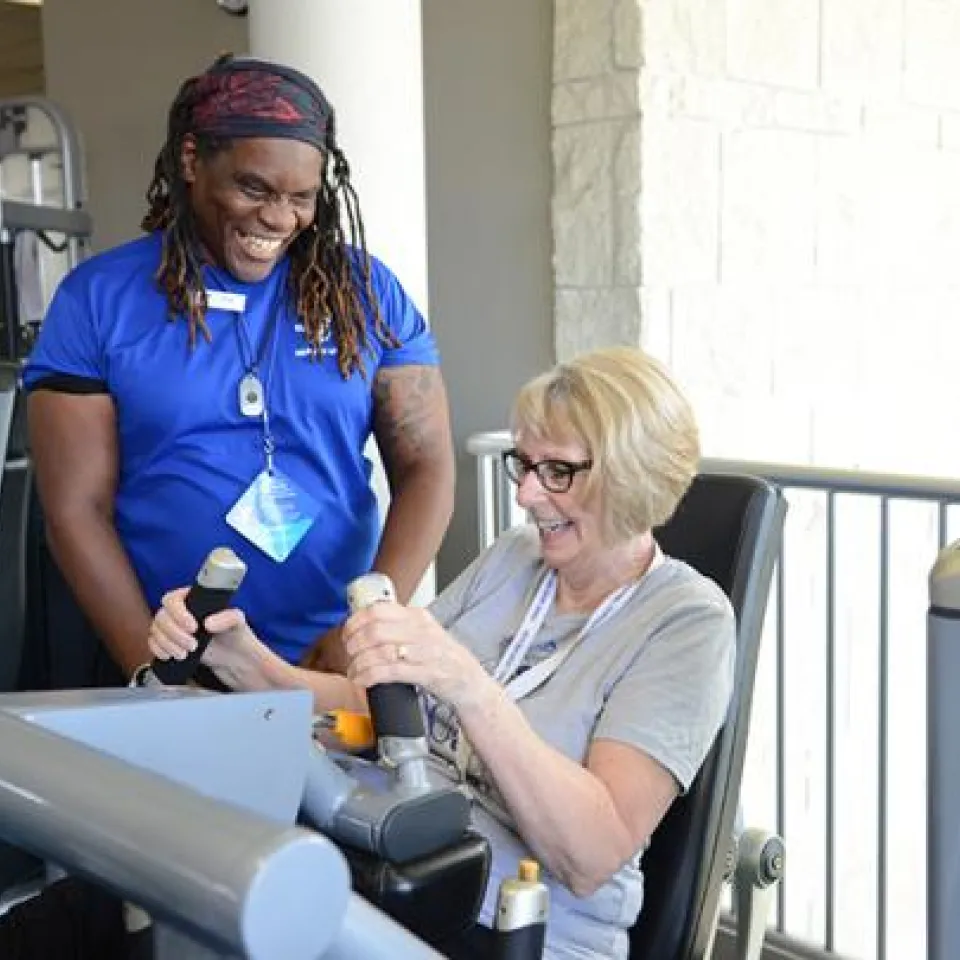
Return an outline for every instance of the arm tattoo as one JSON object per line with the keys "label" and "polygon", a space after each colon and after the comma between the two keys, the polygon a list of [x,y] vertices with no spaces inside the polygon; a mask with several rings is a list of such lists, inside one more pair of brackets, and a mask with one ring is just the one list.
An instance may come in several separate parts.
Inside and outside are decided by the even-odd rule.
{"label": "arm tattoo", "polygon": [[443,443],[446,406],[439,369],[432,366],[403,366],[390,369],[381,369],[375,377],[373,388],[375,436],[385,456],[395,463],[408,463],[430,455]]}

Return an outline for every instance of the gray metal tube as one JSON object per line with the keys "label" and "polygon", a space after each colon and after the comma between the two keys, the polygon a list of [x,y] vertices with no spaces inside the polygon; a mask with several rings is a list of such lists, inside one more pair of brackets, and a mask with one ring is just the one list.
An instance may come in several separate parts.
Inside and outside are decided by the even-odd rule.
{"label": "gray metal tube", "polygon": [[306,770],[306,778],[301,806],[301,810],[318,829],[329,830],[333,824],[337,813],[356,788],[357,782],[346,773],[317,744],[311,744],[309,757]]}
{"label": "gray metal tube", "polygon": [[295,827],[280,825],[200,794],[0,711],[0,837],[95,881],[209,945],[258,960],[314,960],[325,952],[341,925],[350,893],[348,868],[340,852],[324,837]]}
{"label": "gray metal tube", "polygon": [[60,149],[62,166],[64,207],[68,209],[77,209],[85,202],[82,173],[80,165],[80,150],[78,141],[73,127],[60,107],[51,100],[36,95],[10,98],[0,98],[0,111],[6,107],[24,107],[40,111],[49,119],[54,128]]}
{"label": "gray metal tube", "polygon": [[[0,111],[6,106],[22,106],[39,110],[50,120],[55,130],[60,150],[63,187],[63,205],[66,210],[80,210],[86,201],[80,146],[73,127],[60,107],[50,100],[36,95],[6,99],[0,99]],[[68,250],[68,263],[71,268],[78,264],[80,251],[78,239],[74,236],[67,236]]]}
{"label": "gray metal tube", "polygon": [[953,960],[960,952],[960,748],[956,732],[960,726],[960,701],[956,694],[957,679],[960,675],[960,541],[942,549],[929,575],[930,607],[928,617],[928,868],[927,887],[928,909],[928,960]]}
{"label": "gray metal tube", "polygon": [[328,952],[324,956],[324,960],[406,960],[443,960],[443,956],[383,913],[358,896],[353,894],[349,901],[345,918],[336,938]]}

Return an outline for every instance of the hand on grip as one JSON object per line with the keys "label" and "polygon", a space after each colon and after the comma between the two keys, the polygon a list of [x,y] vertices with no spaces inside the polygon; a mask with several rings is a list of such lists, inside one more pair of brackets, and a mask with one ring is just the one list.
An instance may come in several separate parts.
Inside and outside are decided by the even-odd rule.
{"label": "hand on grip", "polygon": [[193,677],[211,637],[204,624],[208,617],[229,607],[234,594],[242,581],[246,568],[242,561],[228,548],[217,548],[209,555],[184,600],[187,609],[196,621],[195,648],[182,659],[154,659],[150,669],[156,679],[166,685],[183,685]]}

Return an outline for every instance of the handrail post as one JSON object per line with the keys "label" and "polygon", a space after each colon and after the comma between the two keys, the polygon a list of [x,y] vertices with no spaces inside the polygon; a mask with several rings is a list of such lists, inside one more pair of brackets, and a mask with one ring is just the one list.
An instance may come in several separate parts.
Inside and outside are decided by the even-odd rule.
{"label": "handrail post", "polygon": [[955,688],[960,672],[960,540],[941,550],[930,574],[929,585],[927,689],[928,761],[927,904],[928,960],[952,960],[960,950],[960,749],[956,737],[960,719],[960,705]]}

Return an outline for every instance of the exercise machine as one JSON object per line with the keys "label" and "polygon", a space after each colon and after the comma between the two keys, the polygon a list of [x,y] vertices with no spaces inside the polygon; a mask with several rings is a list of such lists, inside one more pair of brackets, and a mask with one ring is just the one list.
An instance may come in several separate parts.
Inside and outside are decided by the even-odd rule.
{"label": "exercise machine", "polygon": [[[153,662],[143,688],[11,694],[0,698],[0,836],[69,872],[87,878],[146,911],[153,919],[156,960],[244,957],[414,958],[439,956],[430,945],[459,935],[476,921],[487,881],[490,854],[486,841],[469,832],[469,802],[459,788],[431,778],[425,761],[426,743],[414,690],[401,684],[373,695],[377,756],[366,759],[330,753],[315,741],[311,696],[305,691],[224,695],[192,687],[163,685],[166,664]],[[503,960],[537,960],[542,954],[547,908],[546,889],[525,864],[520,876],[499,891],[497,956]],[[214,551],[190,594],[196,614],[225,606],[238,582],[217,582],[217,561],[229,576],[234,558],[226,551]],[[200,655],[171,666],[178,679],[188,678]]]}
{"label": "exercise machine", "polygon": [[[83,259],[92,229],[91,217],[86,213],[80,153],[76,135],[66,116],[51,102],[38,96],[13,99],[0,99],[0,360],[17,361],[27,355],[39,328],[40,316],[60,276]],[[33,306],[27,313],[20,309],[27,294]]]}

